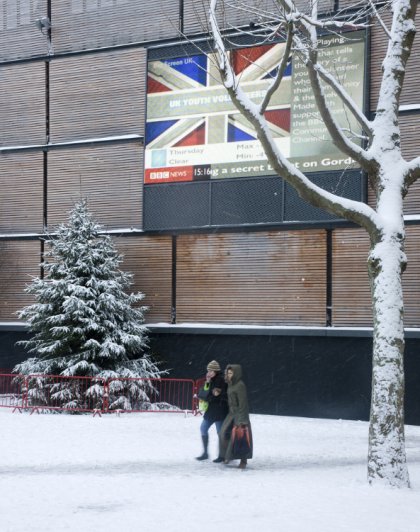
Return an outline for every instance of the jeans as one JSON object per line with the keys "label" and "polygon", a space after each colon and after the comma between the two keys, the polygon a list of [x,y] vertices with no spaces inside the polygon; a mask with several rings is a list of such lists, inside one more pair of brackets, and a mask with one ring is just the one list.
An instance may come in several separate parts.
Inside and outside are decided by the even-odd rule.
{"label": "jeans", "polygon": [[202,436],[207,436],[210,428],[213,423],[215,424],[216,428],[217,434],[219,434],[223,421],[210,421],[208,420],[203,418],[202,422],[200,426],[200,432]]}

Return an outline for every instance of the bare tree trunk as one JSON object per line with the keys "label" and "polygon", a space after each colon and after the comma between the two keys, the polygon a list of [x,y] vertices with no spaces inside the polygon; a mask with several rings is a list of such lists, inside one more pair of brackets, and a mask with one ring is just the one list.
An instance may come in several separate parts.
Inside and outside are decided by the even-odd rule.
{"label": "bare tree trunk", "polygon": [[406,462],[404,424],[404,346],[403,303],[401,277],[406,265],[404,250],[404,235],[395,233],[385,238],[381,235],[377,242],[373,242],[368,261],[368,267],[371,285],[373,306],[373,357],[372,392],[369,437],[368,464],[368,483],[381,483],[401,487],[409,487],[409,476]]}

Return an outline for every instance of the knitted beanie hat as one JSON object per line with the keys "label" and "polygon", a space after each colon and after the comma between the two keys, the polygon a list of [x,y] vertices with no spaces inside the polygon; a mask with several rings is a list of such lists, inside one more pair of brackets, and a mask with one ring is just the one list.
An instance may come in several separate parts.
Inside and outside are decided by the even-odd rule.
{"label": "knitted beanie hat", "polygon": [[207,366],[207,370],[209,371],[213,371],[218,372],[221,370],[219,363],[216,360],[212,360]]}

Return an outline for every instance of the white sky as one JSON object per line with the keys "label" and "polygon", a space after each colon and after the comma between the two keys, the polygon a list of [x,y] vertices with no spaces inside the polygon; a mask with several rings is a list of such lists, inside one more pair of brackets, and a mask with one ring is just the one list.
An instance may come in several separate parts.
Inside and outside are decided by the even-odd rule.
{"label": "white sky", "polygon": [[[254,457],[246,471],[237,470],[235,462],[228,466],[193,460],[201,451],[199,431],[200,418],[181,414],[141,414],[109,415],[104,417],[16,413],[0,408],[1,433],[0,444],[0,526],[1,532],[106,532],[111,531],[138,532],[183,532],[194,529],[199,531],[320,532],[418,532],[420,520],[420,427],[407,426],[407,450],[412,490],[369,486],[366,481],[367,422],[320,420],[274,416],[251,415],[254,441]],[[216,454],[216,436],[212,427],[210,447],[213,458]]]}

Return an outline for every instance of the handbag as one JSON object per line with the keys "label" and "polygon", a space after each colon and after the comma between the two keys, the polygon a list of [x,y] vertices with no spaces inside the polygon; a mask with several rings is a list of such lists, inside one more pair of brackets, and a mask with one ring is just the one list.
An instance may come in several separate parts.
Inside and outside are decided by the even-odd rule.
{"label": "handbag", "polygon": [[231,436],[232,440],[232,459],[242,459],[249,458],[252,453],[252,438],[250,430],[248,425],[242,425],[238,426],[233,427]]}
{"label": "handbag", "polygon": [[208,399],[210,391],[210,383],[206,382],[200,389],[198,393],[198,397],[199,401],[198,404],[198,408],[201,413],[205,413],[207,411],[208,407]]}

